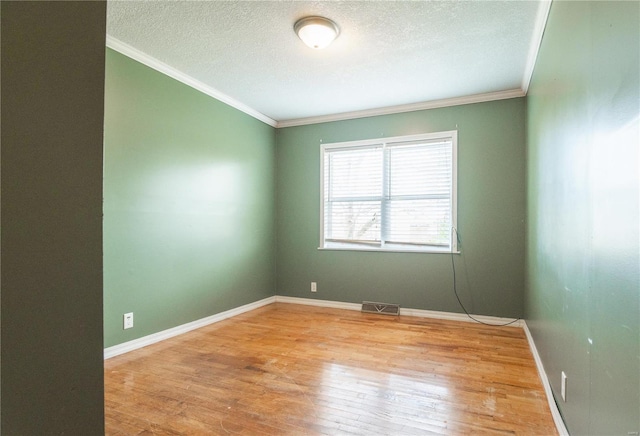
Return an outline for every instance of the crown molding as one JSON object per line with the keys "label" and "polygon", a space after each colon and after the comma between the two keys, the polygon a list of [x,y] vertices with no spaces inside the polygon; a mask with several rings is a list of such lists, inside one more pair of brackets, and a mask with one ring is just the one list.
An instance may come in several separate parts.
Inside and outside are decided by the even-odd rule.
{"label": "crown molding", "polygon": [[523,78],[521,88],[525,94],[527,93],[533,74],[538,55],[542,42],[543,37],[551,6],[553,0],[542,0],[539,5],[530,48]]}
{"label": "crown molding", "polygon": [[444,99],[401,105],[335,114],[281,121],[278,121],[276,127],[280,128],[347,120],[352,119],[394,114],[408,112],[439,108],[492,101],[521,97],[525,97],[526,93],[520,89],[509,90],[472,95],[467,96]]}
{"label": "crown molding", "polygon": [[526,96],[542,39],[552,0],[545,0],[540,3],[535,28],[533,41],[531,45],[521,89],[515,89],[444,99],[356,111],[278,121],[271,118],[240,102],[210,86],[115,38],[108,34],[106,38],[106,46],[116,51],[199,91],[222,102],[275,128],[281,128],[323,123],[425,110],[492,101],[522,97]]}
{"label": "crown molding", "polygon": [[273,127],[277,127],[277,122],[263,114],[208,85],[170,66],[147,54],[107,34],[106,41],[106,46],[153,69],[162,73],[205,94],[210,96]]}

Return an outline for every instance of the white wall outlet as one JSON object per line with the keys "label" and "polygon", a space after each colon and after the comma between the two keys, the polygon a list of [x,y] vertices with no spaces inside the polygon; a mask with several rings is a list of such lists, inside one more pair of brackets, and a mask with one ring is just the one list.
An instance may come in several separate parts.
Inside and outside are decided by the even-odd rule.
{"label": "white wall outlet", "polygon": [[567,384],[567,377],[564,371],[562,371],[561,376],[561,396],[564,402],[566,402]]}
{"label": "white wall outlet", "polygon": [[133,317],[133,312],[129,312],[131,313],[125,313],[123,316],[123,327],[124,329],[128,329],[133,328],[134,324]]}
{"label": "white wall outlet", "polygon": [[311,292],[317,292],[317,283],[315,282],[311,282]]}

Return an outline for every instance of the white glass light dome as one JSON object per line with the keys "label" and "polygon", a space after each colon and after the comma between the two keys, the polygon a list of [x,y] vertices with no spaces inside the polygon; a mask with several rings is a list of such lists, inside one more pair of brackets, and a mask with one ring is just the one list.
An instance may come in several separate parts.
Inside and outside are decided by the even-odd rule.
{"label": "white glass light dome", "polygon": [[326,18],[314,16],[303,18],[297,21],[294,26],[295,32],[306,45],[314,49],[322,49],[328,46],[339,34],[339,28],[334,22]]}

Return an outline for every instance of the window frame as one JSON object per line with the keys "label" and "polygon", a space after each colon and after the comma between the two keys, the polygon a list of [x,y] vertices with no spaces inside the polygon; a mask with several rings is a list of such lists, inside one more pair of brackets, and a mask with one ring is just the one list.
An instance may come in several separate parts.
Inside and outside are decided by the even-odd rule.
{"label": "window frame", "polygon": [[[382,138],[321,144],[320,151],[320,229],[319,250],[357,251],[380,252],[440,253],[451,254],[459,253],[457,245],[457,142],[457,130],[446,131]],[[325,222],[325,157],[327,150],[344,149],[342,150],[372,148],[378,146],[383,148],[383,166],[386,165],[386,149],[403,143],[416,142],[434,142],[440,140],[451,141],[451,185],[450,198],[451,226],[449,238],[449,246],[423,245],[417,245],[412,249],[409,244],[395,244],[388,246],[381,241],[380,245],[364,243],[345,243],[326,246],[324,236]],[[381,227],[388,226],[387,220],[380,222]]]}

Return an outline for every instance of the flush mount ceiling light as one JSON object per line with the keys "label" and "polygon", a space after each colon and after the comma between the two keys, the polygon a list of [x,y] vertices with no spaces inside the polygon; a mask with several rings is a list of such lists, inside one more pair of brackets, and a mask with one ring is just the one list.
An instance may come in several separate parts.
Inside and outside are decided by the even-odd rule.
{"label": "flush mount ceiling light", "polygon": [[339,29],[335,22],[323,17],[312,16],[308,17],[305,17],[297,21],[294,25],[294,30],[301,40],[308,46],[314,49],[321,49],[327,47],[339,34]]}

